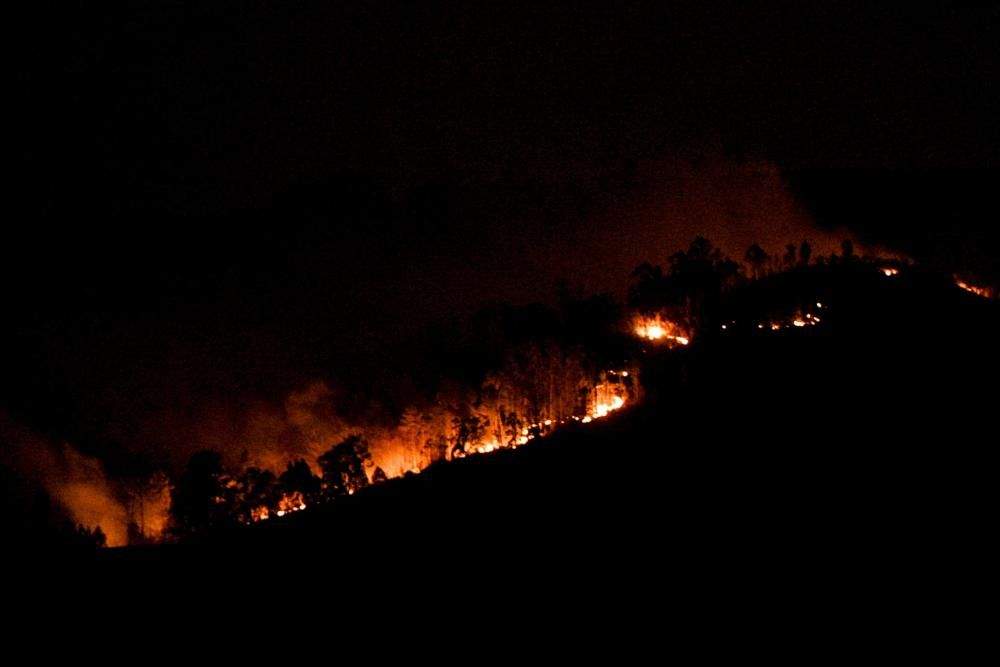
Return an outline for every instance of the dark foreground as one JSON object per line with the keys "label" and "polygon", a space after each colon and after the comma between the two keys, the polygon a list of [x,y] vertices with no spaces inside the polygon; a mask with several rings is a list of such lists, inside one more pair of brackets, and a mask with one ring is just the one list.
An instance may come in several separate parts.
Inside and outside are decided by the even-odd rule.
{"label": "dark foreground", "polygon": [[640,609],[683,611],[688,619],[726,609],[749,620],[777,606],[787,620],[819,613],[895,624],[909,618],[948,618],[971,629],[976,597],[990,586],[995,555],[995,423],[998,325],[996,304],[935,284],[922,288],[865,282],[856,293],[825,294],[831,305],[824,326],[763,333],[752,330],[706,338],[679,353],[648,352],[643,375],[648,394],[642,405],[589,426],[565,430],[527,447],[435,466],[419,476],[392,481],[350,498],[197,545],[112,550],[70,568],[90,580],[148,591],[165,605],[186,604],[229,590],[292,604],[317,598],[344,612],[358,604],[402,599],[411,610],[456,593],[476,605],[524,605],[523,613],[541,613],[540,604],[646,618]]}

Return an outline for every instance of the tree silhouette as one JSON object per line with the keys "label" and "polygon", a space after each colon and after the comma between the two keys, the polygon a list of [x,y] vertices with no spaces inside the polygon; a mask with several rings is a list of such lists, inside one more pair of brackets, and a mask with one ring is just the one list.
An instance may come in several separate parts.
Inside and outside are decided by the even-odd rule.
{"label": "tree silhouette", "polygon": [[288,464],[285,471],[278,477],[278,489],[283,496],[292,496],[298,493],[308,504],[320,498],[321,480],[313,474],[312,470],[306,461],[301,458]]}
{"label": "tree silhouette", "polygon": [[794,267],[796,263],[796,247],[793,243],[786,246],[786,252],[783,259],[785,270],[790,269]]}
{"label": "tree silhouette", "polygon": [[842,256],[845,261],[849,261],[853,260],[854,256],[854,251],[853,242],[849,239],[845,239],[841,242]]}
{"label": "tree silhouette", "polygon": [[469,446],[481,441],[486,433],[488,428],[488,422],[476,415],[468,415],[463,417],[455,417],[455,433],[452,452],[452,456],[462,456],[467,453]]}
{"label": "tree silhouette", "polygon": [[170,506],[171,481],[164,471],[157,471],[149,475],[137,477],[128,480],[123,484],[126,496],[128,518],[127,531],[128,544],[133,545],[162,542],[165,538],[165,527],[164,514]]}
{"label": "tree silhouette", "polygon": [[719,297],[724,288],[734,285],[740,277],[739,266],[726,256],[707,239],[699,236],[690,245],[686,252],[678,252],[670,257],[670,280],[673,291],[681,296],[684,302],[686,325],[691,331],[715,331]]}
{"label": "tree silhouette", "polygon": [[753,243],[747,250],[745,256],[745,260],[751,268],[754,280],[762,277],[764,272],[764,268],[769,258],[767,253],[757,243]]}
{"label": "tree silhouette", "polygon": [[234,483],[231,487],[223,467],[221,455],[216,451],[204,450],[193,454],[172,492],[171,515],[173,531],[183,540],[197,537],[228,524],[231,520],[230,504]]}
{"label": "tree silhouette", "polygon": [[278,499],[277,486],[277,480],[272,472],[254,467],[248,467],[239,478],[238,485],[240,492],[238,507],[238,519],[246,524],[254,518],[254,511],[262,507],[270,509],[276,505]]}
{"label": "tree silhouette", "polygon": [[369,482],[365,468],[372,465],[368,442],[359,434],[349,436],[318,458],[321,469],[321,488],[323,496],[330,499],[340,496],[352,494],[368,486]]}
{"label": "tree silhouette", "polygon": [[811,257],[812,249],[811,244],[807,240],[803,240],[799,249],[799,261],[801,265],[806,266],[808,265]]}
{"label": "tree silhouette", "polygon": [[629,305],[643,312],[649,312],[662,307],[671,300],[661,267],[647,263],[642,263],[632,273],[632,283],[629,289],[628,298]]}

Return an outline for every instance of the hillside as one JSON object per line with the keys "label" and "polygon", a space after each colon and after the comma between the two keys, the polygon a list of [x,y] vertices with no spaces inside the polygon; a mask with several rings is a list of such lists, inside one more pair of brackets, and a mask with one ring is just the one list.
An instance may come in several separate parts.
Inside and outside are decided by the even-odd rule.
{"label": "hillside", "polygon": [[109,569],[136,573],[189,571],[236,584],[245,572],[303,574],[309,578],[343,576],[355,585],[394,588],[449,581],[552,578],[567,584],[583,572],[588,586],[622,588],[675,585],[678,571],[712,587],[767,585],[766,581],[804,579],[806,586],[832,590],[864,580],[896,587],[954,566],[956,577],[974,577],[984,563],[995,399],[998,321],[996,303],[963,292],[947,282],[911,268],[890,279],[868,268],[778,276],[756,285],[725,303],[726,318],[780,309],[791,299],[821,294],[827,305],[821,326],[770,331],[735,326],[676,351],[648,350],[643,361],[644,402],[598,423],[567,427],[526,447],[436,464],[425,472],[372,487],[360,494],[277,521],[257,524],[203,545],[114,550],[102,556]]}

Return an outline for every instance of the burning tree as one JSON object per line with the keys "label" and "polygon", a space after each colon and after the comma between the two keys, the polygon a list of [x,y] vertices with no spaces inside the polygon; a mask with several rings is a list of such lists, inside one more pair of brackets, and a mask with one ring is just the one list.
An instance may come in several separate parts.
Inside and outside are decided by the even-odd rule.
{"label": "burning tree", "polygon": [[238,515],[239,520],[245,523],[267,517],[271,509],[278,503],[277,481],[275,476],[272,472],[254,467],[248,467],[239,478],[238,485],[239,492]]}
{"label": "burning tree", "polygon": [[366,468],[373,466],[368,441],[359,434],[354,434],[346,438],[317,459],[321,469],[321,489],[323,497],[330,499],[340,496],[353,494],[369,485]]}
{"label": "burning tree", "polygon": [[169,477],[161,470],[147,477],[131,480],[125,484],[128,517],[127,536],[129,544],[161,543],[165,539],[171,501],[171,485]]}
{"label": "burning tree", "polygon": [[288,464],[285,470],[278,479],[278,485],[283,497],[298,495],[306,502],[310,503],[319,499],[321,488],[321,480],[313,474],[312,470],[306,461],[301,458]]}
{"label": "burning tree", "polygon": [[721,292],[737,284],[741,277],[739,266],[703,237],[697,237],[686,251],[677,252],[669,257],[669,272],[665,275],[660,267],[644,263],[633,272],[633,283],[629,291],[629,305],[644,315],[658,313],[687,332],[714,331]]}

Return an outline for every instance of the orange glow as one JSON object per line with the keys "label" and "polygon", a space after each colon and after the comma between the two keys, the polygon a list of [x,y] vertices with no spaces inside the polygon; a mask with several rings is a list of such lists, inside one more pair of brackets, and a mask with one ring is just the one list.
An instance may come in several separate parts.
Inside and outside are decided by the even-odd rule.
{"label": "orange glow", "polygon": [[652,341],[661,341],[683,345],[688,345],[690,340],[684,331],[675,323],[658,314],[653,316],[644,317],[640,316],[635,319],[633,325],[633,332],[641,338]]}
{"label": "orange glow", "polygon": [[958,287],[966,291],[981,297],[989,299],[994,297],[994,291],[992,287],[972,285],[960,279],[956,279],[955,282]]}
{"label": "orange glow", "polygon": [[[788,327],[801,328],[810,326],[814,326],[820,323],[821,318],[811,313],[802,314],[800,310],[787,319],[770,321],[766,326],[772,331],[779,331]],[[757,328],[761,330],[765,329],[765,324],[758,323]],[[822,307],[822,303],[817,303],[817,307]]]}
{"label": "orange glow", "polygon": [[881,271],[885,276],[890,277],[896,276],[900,273],[898,269],[889,267],[881,268]]}
{"label": "orange glow", "polygon": [[[446,405],[430,406],[424,409],[408,408],[400,417],[398,424],[368,431],[367,436],[371,451],[370,482],[420,473],[436,461],[494,454],[500,450],[517,448],[550,434],[570,423],[588,424],[621,409],[638,397],[638,384],[630,378],[636,372],[619,368],[606,370],[588,380],[587,375],[573,375],[566,384],[569,399],[532,402],[520,393],[516,384],[508,385],[502,375],[492,379],[490,397],[470,406],[471,412],[457,412]],[[272,505],[260,506],[250,510],[248,522],[274,520],[308,509],[301,493],[288,493]],[[663,321],[657,325],[664,329],[669,344],[686,345],[689,341],[670,323]],[[476,426],[463,432],[458,429],[463,421]],[[523,420],[524,414],[532,414],[532,420]],[[347,495],[354,495],[355,489],[347,489]]]}

